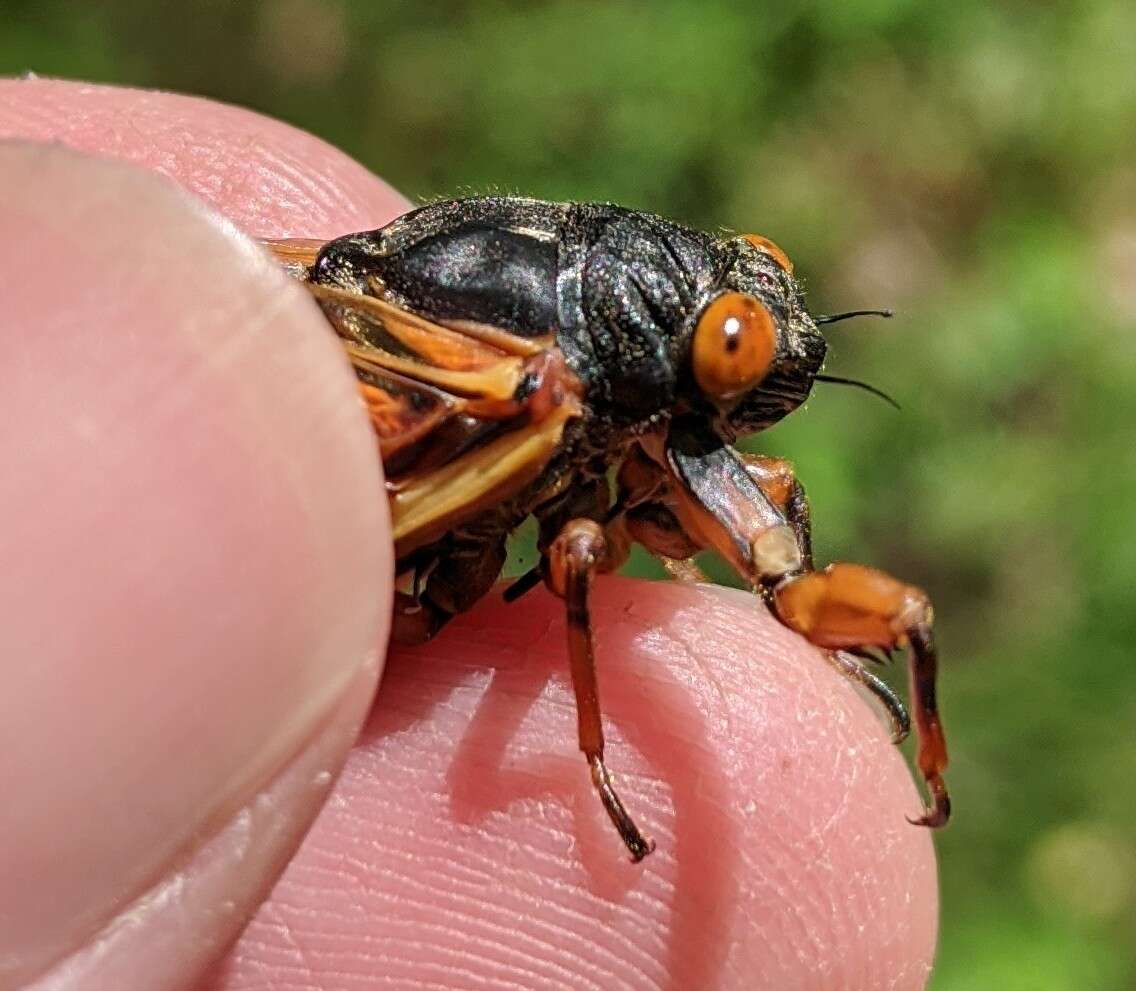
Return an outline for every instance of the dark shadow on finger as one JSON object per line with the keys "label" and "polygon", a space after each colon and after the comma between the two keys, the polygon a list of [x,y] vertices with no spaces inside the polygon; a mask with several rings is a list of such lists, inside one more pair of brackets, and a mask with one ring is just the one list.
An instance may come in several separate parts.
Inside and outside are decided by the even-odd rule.
{"label": "dark shadow on finger", "polygon": [[[657,983],[673,990],[714,987],[727,953],[739,878],[733,867],[738,819],[729,813],[730,783],[707,737],[707,720],[689,690],[665,665],[643,670],[642,627],[625,615],[598,607],[597,656],[610,766],[628,808],[659,849],[639,865],[632,865],[593,791],[585,761],[576,747],[574,706],[567,670],[564,623],[557,603],[544,603],[538,611],[519,604],[497,614],[510,619],[508,626],[489,631],[460,616],[427,647],[392,651],[378,703],[363,740],[366,744],[408,729],[447,701],[452,685],[427,673],[432,658],[460,655],[463,668],[484,686],[464,734],[457,740],[445,779],[455,828],[504,829],[523,838],[527,829],[517,819],[529,817],[534,833],[548,829],[540,810],[551,803],[571,812],[565,854],[579,872],[572,882],[586,888],[601,915],[637,942],[659,943]],[[471,641],[488,637],[484,652],[471,648]],[[663,912],[643,908],[662,902]]]}

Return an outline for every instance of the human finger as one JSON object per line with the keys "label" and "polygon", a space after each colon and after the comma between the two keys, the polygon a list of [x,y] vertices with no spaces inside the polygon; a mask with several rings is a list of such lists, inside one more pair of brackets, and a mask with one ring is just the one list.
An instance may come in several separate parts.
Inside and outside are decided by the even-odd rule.
{"label": "human finger", "polygon": [[658,849],[633,866],[598,803],[575,743],[575,710],[566,664],[563,604],[542,592],[508,606],[495,597],[456,621],[426,647],[391,651],[379,703],[332,796],[300,852],[208,987],[212,991],[433,987],[648,989],[919,989],[928,979],[936,939],[937,887],[931,835],[905,821],[921,811],[919,794],[881,719],[817,651],[776,623],[754,597],[716,588],[600,579],[593,610],[608,759],[625,802]]}

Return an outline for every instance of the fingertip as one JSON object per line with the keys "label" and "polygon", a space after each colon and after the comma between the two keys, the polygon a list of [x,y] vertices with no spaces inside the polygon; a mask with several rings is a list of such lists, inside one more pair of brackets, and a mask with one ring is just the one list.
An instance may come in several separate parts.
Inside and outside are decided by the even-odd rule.
{"label": "fingertip", "polygon": [[[411,981],[464,968],[486,983],[514,981],[532,988],[575,986],[677,987],[922,988],[928,977],[937,924],[935,865],[929,836],[903,821],[919,804],[911,779],[879,719],[818,653],[777,624],[753,597],[706,588],[605,579],[597,582],[593,608],[609,765],[626,806],[658,850],[632,866],[593,793],[575,742],[574,706],[567,671],[562,603],[539,591],[511,607],[491,598],[424,647],[392,653],[380,703],[329,807],[218,979],[218,988],[243,989],[270,972],[280,988],[299,987],[326,974],[363,974],[378,967]],[[335,919],[335,941],[326,938],[325,915]],[[274,935],[285,930],[296,951],[282,947]]]}

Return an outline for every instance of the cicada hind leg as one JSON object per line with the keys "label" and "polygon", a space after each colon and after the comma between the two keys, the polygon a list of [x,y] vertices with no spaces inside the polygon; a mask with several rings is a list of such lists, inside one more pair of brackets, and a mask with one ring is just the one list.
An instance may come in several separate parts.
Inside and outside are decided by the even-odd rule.
{"label": "cicada hind leg", "polygon": [[610,570],[607,541],[603,527],[592,519],[576,518],[566,522],[545,553],[544,571],[546,584],[566,602],[568,650],[577,708],[579,747],[586,757],[595,789],[608,815],[630,853],[632,862],[638,862],[654,850],[655,843],[644,836],[627,811],[617,793],[604,759],[604,740],[589,607],[589,598],[593,576],[598,570]]}

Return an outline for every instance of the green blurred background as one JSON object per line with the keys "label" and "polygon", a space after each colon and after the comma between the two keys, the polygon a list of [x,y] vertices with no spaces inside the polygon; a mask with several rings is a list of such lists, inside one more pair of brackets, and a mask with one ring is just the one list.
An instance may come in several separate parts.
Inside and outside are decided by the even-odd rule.
{"label": "green blurred background", "polygon": [[342,147],[413,197],[498,189],[552,198],[611,199],[705,227],[765,232],[792,254],[818,311],[887,304],[900,312],[895,321],[860,321],[831,327],[830,373],[861,376],[897,395],[902,414],[851,390],[823,386],[807,408],[759,440],[762,450],[793,457],[813,501],[819,557],[869,561],[927,587],[937,604],[942,652],[942,703],[952,749],[956,821],[939,838],[944,911],[935,991],[1136,989],[1136,553],[1132,547],[1136,445],[1136,6],[1129,0],[1003,4],[825,0],[806,5],[687,2],[378,3],[365,0],[218,0],[169,5],[138,0],[6,0],[0,12],[0,68],[182,90],[250,106],[308,129]]}

